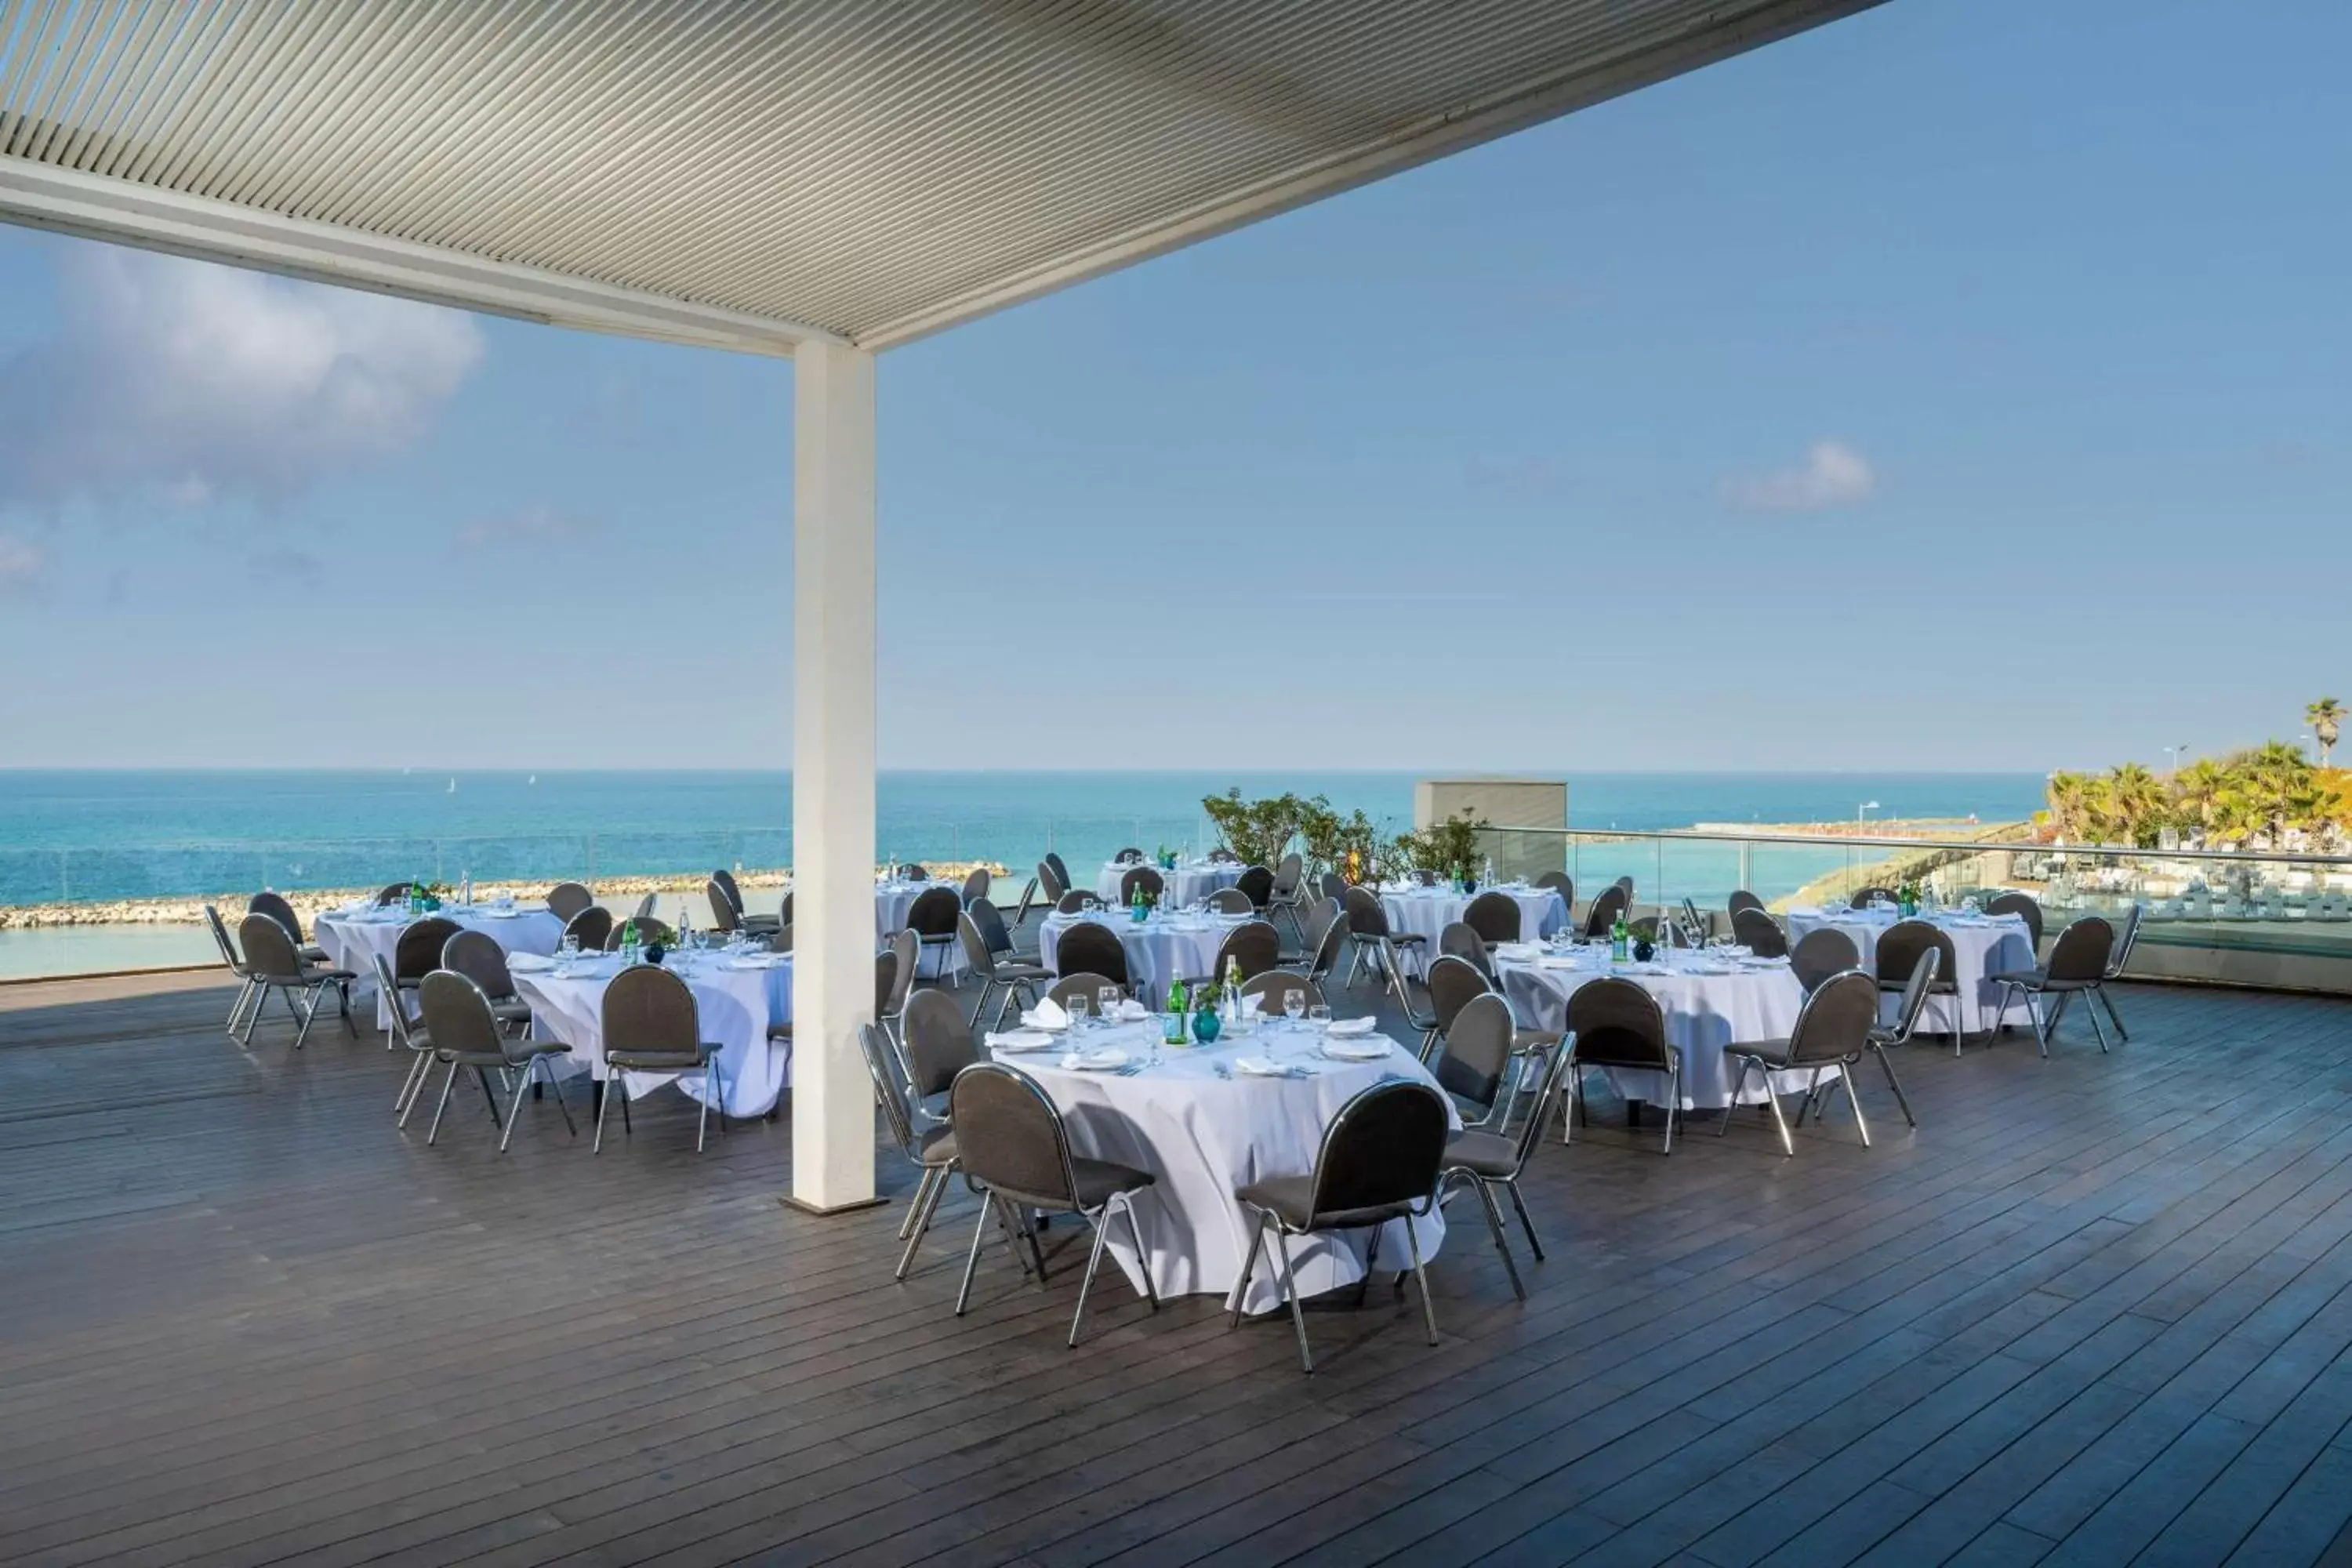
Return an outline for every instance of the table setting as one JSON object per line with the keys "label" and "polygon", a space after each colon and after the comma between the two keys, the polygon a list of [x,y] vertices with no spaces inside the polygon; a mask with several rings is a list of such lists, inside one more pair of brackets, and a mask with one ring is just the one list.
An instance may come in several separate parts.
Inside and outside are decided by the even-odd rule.
{"label": "table setting", "polygon": [[[507,898],[467,903],[446,902],[422,915],[413,915],[402,905],[379,906],[363,899],[319,914],[312,922],[312,936],[332,967],[347,969],[358,977],[354,996],[364,997],[376,992],[372,957],[379,954],[391,963],[401,932],[417,918],[439,917],[488,935],[509,954],[553,954],[562,936],[563,924],[540,901],[521,902]],[[391,1022],[389,1000],[377,996],[377,1028],[387,1029]]]}
{"label": "table setting", "polygon": [[1130,994],[1150,1002],[1163,998],[1171,982],[1207,976],[1226,935],[1253,916],[1222,914],[1199,906],[1173,908],[1164,903],[1139,921],[1129,910],[1091,910],[1070,914],[1057,912],[1045,918],[1039,930],[1040,963],[1059,975],[1056,957],[1060,937],[1081,921],[1104,926],[1118,935],[1127,956]]}
{"label": "table setting", "polygon": [[[1564,1030],[1570,996],[1582,985],[1607,975],[1631,979],[1659,1002],[1667,1039],[1682,1055],[1682,1110],[1722,1109],[1732,1104],[1733,1074],[1725,1066],[1723,1047],[1738,1042],[1783,1038],[1790,1035],[1805,994],[1786,958],[1759,958],[1739,946],[1721,942],[1701,950],[1658,948],[1648,961],[1612,960],[1610,944],[1556,942],[1499,944],[1494,952],[1497,976],[1517,1014],[1535,1028]],[[1616,1092],[1625,1100],[1663,1105],[1669,1092],[1666,1074],[1635,1069],[1606,1068]],[[1775,1074],[1783,1092],[1796,1092],[1810,1080],[1810,1074]],[[1761,1102],[1762,1084],[1752,1078],[1740,1103]]]}
{"label": "table setting", "polygon": [[[1211,1041],[1173,1044],[1168,1018],[1132,1003],[1111,1016],[1071,1016],[1047,1004],[1024,1014],[1022,1027],[983,1039],[992,1057],[1031,1076],[1060,1109],[1076,1155],[1120,1162],[1153,1173],[1157,1184],[1138,1206],[1147,1260],[1116,1227],[1107,1247],[1132,1284],[1140,1289],[1146,1267],[1159,1293],[1234,1295],[1254,1226],[1234,1194],[1261,1177],[1310,1171],[1328,1123],[1352,1096],[1389,1078],[1434,1082],[1410,1048],[1380,1033],[1372,1018],[1331,1020],[1328,1008],[1231,1021]],[[1294,1246],[1299,1289],[1309,1296],[1360,1279],[1370,1232],[1323,1235]],[[1272,1271],[1261,1268],[1242,1306],[1259,1312],[1279,1304]],[[1415,1220],[1423,1256],[1433,1256],[1445,1231],[1442,1213]],[[1392,1222],[1381,1237],[1382,1258],[1408,1257],[1402,1222]]]}
{"label": "table setting", "polygon": [[[1924,921],[1951,936],[1959,995],[1930,994],[1921,1016],[1918,1030],[1929,1034],[1982,1033],[2005,1022],[2031,1026],[2025,1002],[2014,1001],[2005,1019],[2000,1013],[2003,987],[1989,980],[1990,974],[2031,970],[2036,962],[2029,930],[2021,917],[2013,914],[1986,915],[1970,900],[1953,909],[1923,910],[1910,917]],[[1854,942],[1863,968],[1874,973],[1877,942],[1885,931],[1905,918],[1894,905],[1882,903],[1858,910],[1793,907],[1787,911],[1786,925],[1791,946],[1811,931],[1827,927],[1841,931]],[[1882,1017],[1893,1020],[1900,997],[1890,993],[1882,1002]]]}
{"label": "table setting", "polygon": [[[766,1115],[790,1083],[791,1047],[767,1037],[771,1026],[791,1021],[793,957],[767,952],[757,941],[718,947],[690,946],[663,952],[663,966],[687,983],[696,1000],[702,1038],[722,1047],[718,1059],[726,1103],[714,1100],[705,1073],[625,1073],[628,1093],[635,1099],[672,1082],[687,1096],[743,1120]],[[509,969],[518,992],[532,1008],[534,1037],[563,1041],[572,1047],[567,1070],[589,1072],[599,1082],[610,1076],[604,1058],[602,1005],[604,990],[625,965],[621,953],[564,952],[509,958]]]}
{"label": "table setting", "polygon": [[1570,913],[1557,889],[1517,881],[1483,886],[1469,894],[1447,885],[1389,887],[1380,895],[1393,935],[1419,934],[1425,942],[1399,950],[1409,973],[1418,974],[1435,951],[1444,927],[1462,919],[1472,900],[1484,891],[1500,891],[1512,898],[1521,908],[1521,936],[1533,940],[1549,939],[1568,926]]}
{"label": "table setting", "polygon": [[1200,902],[1216,890],[1235,885],[1244,867],[1237,861],[1218,861],[1204,859],[1181,861],[1172,867],[1155,862],[1105,862],[1099,871],[1094,891],[1108,904],[1121,903],[1121,885],[1126,873],[1139,864],[1153,866],[1163,879],[1163,900],[1183,907]]}

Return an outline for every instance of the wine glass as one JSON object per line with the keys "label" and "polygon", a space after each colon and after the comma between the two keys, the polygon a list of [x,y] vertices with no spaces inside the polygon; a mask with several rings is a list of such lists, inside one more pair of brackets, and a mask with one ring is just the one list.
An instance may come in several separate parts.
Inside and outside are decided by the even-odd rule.
{"label": "wine glass", "polygon": [[1318,1035],[1327,1034],[1332,1020],[1331,1009],[1328,1005],[1317,1004],[1307,1008],[1307,1015],[1310,1027]]}
{"label": "wine glass", "polygon": [[1298,1027],[1306,1014],[1307,1007],[1306,994],[1303,990],[1292,989],[1286,993],[1283,1007],[1290,1026],[1294,1031]]}
{"label": "wine glass", "polygon": [[1108,1020],[1115,1017],[1123,998],[1122,989],[1115,984],[1106,984],[1098,988],[1096,1000],[1097,1016]]}
{"label": "wine glass", "polygon": [[559,957],[567,962],[577,959],[580,950],[580,940],[577,934],[566,931],[561,939],[559,946]]}

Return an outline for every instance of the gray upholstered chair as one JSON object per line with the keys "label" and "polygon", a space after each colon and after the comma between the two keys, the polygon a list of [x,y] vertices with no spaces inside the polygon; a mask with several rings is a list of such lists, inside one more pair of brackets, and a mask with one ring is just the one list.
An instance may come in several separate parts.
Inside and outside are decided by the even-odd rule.
{"label": "gray upholstered chair", "polygon": [[249,898],[247,912],[267,913],[278,920],[294,940],[303,962],[314,965],[326,963],[328,956],[322,948],[309,940],[293,908],[283,896],[272,890],[266,889]]}
{"label": "gray upholstered chair", "polygon": [[1312,1373],[1313,1364],[1288,1243],[1293,1237],[1370,1228],[1373,1237],[1363,1277],[1368,1286],[1378,1254],[1379,1228],[1392,1220],[1403,1221],[1430,1345],[1439,1342],[1433,1303],[1412,1222],[1434,1207],[1449,1131],[1449,1113],[1439,1092],[1418,1079],[1387,1079],[1360,1091],[1343,1106],[1326,1129],[1313,1168],[1304,1173],[1266,1176],[1237,1189],[1236,1197],[1255,1221],[1252,1244],[1232,1297],[1230,1327],[1239,1327],[1249,1282],[1270,1237],[1282,1302],[1289,1307],[1303,1372]]}
{"label": "gray upholstered chair", "polygon": [[1056,900],[1055,907],[1057,913],[1071,914],[1104,908],[1103,900],[1091,889],[1073,889],[1066,891]]}
{"label": "gray upholstered chair", "polygon": [[959,1071],[982,1058],[960,1005],[950,994],[934,989],[916,992],[908,1001],[899,1033],[901,1051],[906,1065],[910,1096],[926,1117],[940,1121],[948,1119],[947,1089]]}
{"label": "gray upholstered chair", "polygon": [[1785,932],[1777,921],[1764,910],[1742,908],[1732,915],[1732,924],[1735,940],[1757,956],[1769,958],[1788,956],[1789,948]]}
{"label": "gray upholstered chair", "polygon": [[407,881],[400,881],[385,885],[374,897],[373,903],[380,908],[405,902],[416,884]]}
{"label": "gray upholstered chair", "polygon": [[722,1046],[701,1038],[698,1006],[686,982],[658,965],[642,964],[623,969],[606,986],[600,1008],[606,1068],[605,1093],[599,1101],[593,1148],[600,1152],[605,1109],[617,1097],[622,1108],[625,1137],[632,1134],[625,1072],[704,1072],[707,1089],[698,1100],[697,1152],[704,1149],[711,1101],[719,1102],[720,1131],[727,1132],[724,1079],[719,1058]]}
{"label": "gray upholstered chair", "polygon": [[1488,942],[1466,921],[1457,921],[1447,923],[1441,931],[1438,945],[1438,955],[1456,957],[1468,963],[1491,979],[1494,974],[1494,960]]}
{"label": "gray upholstered chair", "polygon": [[[1339,954],[1349,943],[1351,932],[1348,916],[1328,900],[1323,900],[1317,908],[1329,910],[1328,921],[1316,934],[1307,969],[1307,977],[1321,985],[1336,972]],[[1310,910],[1309,929],[1313,931],[1318,922]]]}
{"label": "gray upholstered chair", "polygon": [[960,915],[958,931],[970,976],[980,980],[980,988],[968,1022],[976,1026],[988,1005],[1002,988],[994,1026],[1002,1027],[1004,1013],[1019,994],[1028,994],[1034,1006],[1036,984],[1051,980],[1051,973],[1039,964],[1008,958],[1001,960],[969,909]]}
{"label": "gray upholstered chair", "polygon": [[1960,1054],[1966,1020],[1962,1014],[1961,990],[1958,979],[1958,952],[1949,932],[1929,922],[1916,919],[1897,921],[1879,936],[1873,963],[1881,993],[1897,993],[1906,990],[1916,973],[1919,953],[1931,949],[1940,954],[1937,969],[1930,983],[1929,994],[1952,997],[1952,1024],[1955,1055]]}
{"label": "gray upholstered chair", "polygon": [[2116,1027],[2119,1039],[2128,1042],[2128,1035],[2108,989],[2108,984],[2122,977],[2136,947],[2145,912],[2145,905],[2135,900],[2126,911],[2122,926],[2116,931],[2102,982],[2093,992],[2094,1000],[2103,1006]]}
{"label": "gray upholstered chair", "polygon": [[1058,853],[1049,850],[1045,856],[1043,864],[1051,869],[1055,877],[1065,889],[1074,885],[1067,866]]}
{"label": "gray upholstered chair", "polygon": [[1752,892],[1743,889],[1733,891],[1727,901],[1727,916],[1735,921],[1741,910],[1751,910],[1760,912],[1767,912],[1763,900]]}
{"label": "gray upholstered chair", "polygon": [[1001,911],[989,899],[984,897],[969,901],[965,910],[979,928],[989,950],[1001,963],[1010,960],[1035,963],[1036,956],[1034,947],[1024,951],[1017,943]]}
{"label": "gray upholstered chair", "polygon": [[1087,1268],[1080,1288],[1067,1343],[1074,1348],[1079,1338],[1087,1300],[1097,1273],[1112,1213],[1124,1216],[1145,1276],[1143,1294],[1156,1313],[1160,1304],[1150,1273],[1150,1251],[1140,1232],[1135,1199],[1156,1183],[1151,1173],[1129,1166],[1074,1155],[1061,1116],[1049,1097],[1026,1075],[992,1060],[971,1065],[955,1077],[950,1094],[958,1164],[966,1178],[984,1194],[955,1310],[960,1318],[968,1310],[977,1262],[992,1213],[1025,1229],[1027,1214],[1077,1214],[1094,1233]]}
{"label": "gray upholstered chair", "polygon": [[[892,936],[887,949],[893,962],[891,987],[880,1016],[887,1019],[895,1029],[901,1020],[916,986],[919,952],[919,938],[910,930],[902,929]],[[903,1041],[902,1030],[893,1037]]]}
{"label": "gray upholstered chair", "polygon": [[898,1235],[906,1243],[893,1277],[903,1280],[957,1165],[953,1131],[944,1122],[919,1130],[907,1087],[893,1061],[887,1038],[878,1026],[861,1025],[858,1029],[859,1041],[876,1098],[897,1147],[921,1173],[916,1191],[909,1199]]}
{"label": "gray upholstered chair", "polygon": [[1876,1058],[1908,1125],[1916,1129],[1917,1121],[1888,1054],[1891,1047],[1909,1043],[1942,964],[1942,952],[1930,947],[1922,949],[1901,994],[1895,1018],[1891,1024],[1882,1022],[1870,1031],[1867,1048]]}
{"label": "gray upholstered chair", "polygon": [[963,908],[958,889],[943,885],[929,889],[915,899],[907,915],[906,928],[917,934],[919,944],[918,976],[937,981],[944,980],[958,942],[958,922]]}
{"label": "gray upholstered chair", "polygon": [[1103,975],[1125,988],[1131,984],[1125,949],[1118,936],[1104,925],[1090,921],[1078,921],[1063,930],[1056,940],[1055,972],[1060,974],[1083,972]]}
{"label": "gray upholstered chair", "polygon": [[1801,987],[1809,994],[1828,978],[1860,965],[1859,951],[1851,937],[1835,927],[1824,926],[1816,929],[1799,940],[1790,953],[1791,968]]}
{"label": "gray upholstered chair", "polygon": [[562,935],[575,940],[579,952],[603,952],[614,931],[613,915],[602,907],[593,905],[576,912],[567,919]]}
{"label": "gray upholstered chair", "polygon": [[1984,905],[1984,912],[1990,916],[2013,915],[2021,919],[2026,926],[2030,948],[2038,963],[2045,929],[2044,913],[2038,900],[2024,892],[2011,891],[1997,895]]}
{"label": "gray upholstered chair", "polygon": [[1123,907],[1132,904],[1138,893],[1141,893],[1147,901],[1156,905],[1162,900],[1165,889],[1164,879],[1158,868],[1146,865],[1135,865],[1127,869],[1120,879],[1118,901]]}
{"label": "gray upholstered chair", "polygon": [[1352,986],[1369,952],[1378,974],[1380,966],[1392,962],[1396,950],[1413,950],[1427,946],[1425,936],[1417,932],[1394,933],[1391,931],[1383,902],[1376,891],[1365,887],[1349,888],[1342,901],[1354,952],[1346,984]]}
{"label": "gray upholstered chair", "polygon": [[[406,1049],[412,1053],[411,1062],[394,1105],[396,1128],[404,1129],[415,1102],[428,1081],[435,1060],[430,1035],[421,1022],[411,1020],[404,1007],[392,1006],[386,1010],[391,1022],[387,1034],[387,1049]],[[370,955],[374,976],[385,997],[397,994],[389,958],[379,951]]]}
{"label": "gray upholstered chair", "polygon": [[[570,1046],[559,1042],[516,1037],[501,1026],[490,999],[470,977],[448,969],[428,973],[418,991],[420,1012],[434,1059],[448,1067],[427,1137],[428,1146],[435,1142],[457,1074],[470,1068],[480,1086],[494,1122],[500,1124],[499,1152],[507,1150],[528,1089],[541,1072],[555,1089],[555,1098],[570,1133],[576,1138],[576,1129],[551,1065],[552,1058],[569,1053]],[[502,1116],[488,1076],[492,1068],[512,1075],[509,1103]]]}
{"label": "gray upholstered chair", "polygon": [[1594,899],[1588,910],[1582,930],[1583,936],[1588,941],[1609,936],[1615,921],[1625,913],[1629,907],[1629,899],[1621,883],[1604,889]]}
{"label": "gray upholstered chair", "polygon": [[575,881],[564,881],[550,889],[545,900],[548,910],[557,919],[567,923],[594,903],[593,895],[586,886]]}
{"label": "gray upholstered chair", "polygon": [[[2097,992],[2104,984],[2116,944],[2113,926],[2100,916],[2084,916],[2072,921],[2057,934],[2047,962],[2029,971],[2001,973],[1989,977],[2003,987],[1998,1016],[2005,1017],[2011,1004],[2021,994],[2026,1000],[2037,1043],[2043,1057],[2069,1003],[2077,994]],[[2096,1007],[2087,1005],[2084,1011],[2092,1022],[2104,1055],[2109,1048]],[[2051,996],[2057,999],[2045,1015],[2042,1002]],[[250,941],[246,944],[249,963],[253,958]]]}
{"label": "gray upholstered chair", "polygon": [[1461,918],[1487,944],[1519,942],[1522,935],[1522,910],[1512,895],[1490,889],[1471,899]]}
{"label": "gray upholstered chair", "polygon": [[1303,928],[1299,919],[1304,901],[1302,857],[1295,853],[1285,855],[1274,871],[1266,908],[1269,919],[1289,917],[1296,935],[1300,936],[1302,948],[1307,945]]}
{"label": "gray upholstered chair", "polygon": [[1440,1045],[1430,1066],[1440,1088],[1452,1099],[1466,1127],[1501,1127],[1507,1120],[1511,1099],[1504,1091],[1512,1085],[1515,1060],[1512,1047],[1516,1026],[1507,1000],[1491,991],[1481,990],[1457,1005],[1440,1036]]}
{"label": "gray upholstered chair", "polygon": [[[335,989],[347,1031],[357,1037],[349,1010],[349,989],[356,976],[346,970],[316,968],[303,962],[295,940],[273,916],[251,912],[243,918],[236,936],[250,983],[258,992],[238,1043],[248,1046],[271,993],[278,994],[289,1014],[299,1025],[293,1045],[297,1050],[303,1047],[323,994],[330,988]],[[301,994],[301,1005],[297,1008],[296,994]]]}
{"label": "gray upholstered chair", "polygon": [[1532,1110],[1515,1139],[1505,1131],[1467,1129],[1452,1136],[1446,1146],[1440,1180],[1441,1201],[1449,1187],[1471,1187],[1477,1191],[1497,1251],[1501,1254],[1516,1295],[1524,1301],[1527,1294],[1507,1242],[1495,1193],[1499,1188],[1509,1195],[1537,1262],[1545,1258],[1518,1184],[1558,1098],[1570,1061],[1573,1037],[1559,1037],[1543,1057],[1544,1066]]}
{"label": "gray upholstered chair", "polygon": [[1264,866],[1253,865],[1244,868],[1239,874],[1234,886],[1250,902],[1253,910],[1262,912],[1268,910],[1275,890],[1275,874]]}
{"label": "gray upholstered chair", "polygon": [[1574,905],[1575,885],[1572,878],[1564,870],[1546,871],[1536,879],[1536,885],[1551,889],[1559,894],[1564,912],[1572,913]]}
{"label": "gray upholstered chair", "polygon": [[1868,886],[1856,890],[1849,897],[1848,907],[1853,910],[1868,909],[1882,899],[1891,904],[1897,899],[1895,890],[1882,886]]}
{"label": "gray upholstered chair", "polygon": [[247,1005],[257,996],[257,990],[241,954],[237,952],[216,906],[207,902],[204,907],[204,913],[224,963],[241,984],[226,1021],[226,1028],[232,1037],[237,1036]]}
{"label": "gray upholstered chair", "polygon": [[986,898],[991,890],[992,881],[991,872],[984,867],[976,867],[968,873],[962,884],[961,896],[966,906],[975,900]]}
{"label": "gray upholstered chair", "polygon": [[517,1032],[529,1028],[532,1011],[517,993],[503,951],[493,938],[478,931],[460,930],[445,942],[439,968],[461,973],[473,981],[488,999],[492,1011],[503,1027]]}
{"label": "gray upholstered chair", "polygon": [[1278,969],[1263,973],[1244,982],[1241,994],[1244,998],[1255,998],[1261,1003],[1260,1015],[1271,1017],[1286,1015],[1287,998],[1296,994],[1303,998],[1302,1006],[1307,1007],[1326,1005],[1320,986],[1302,974]]}
{"label": "gray upholstered chair", "polygon": [[633,915],[628,920],[617,922],[607,935],[604,948],[608,952],[617,952],[622,948],[632,931],[641,946],[656,945],[671,946],[675,942],[675,931],[665,922],[648,916]]}
{"label": "gray upholstered chair", "polygon": [[[1822,1115],[1826,1116],[1828,1096],[1822,1094],[1823,1075],[1834,1075],[1828,1094],[1843,1089],[1864,1147],[1869,1147],[1869,1134],[1849,1071],[1867,1048],[1879,1017],[1879,984],[1872,974],[1857,968],[1826,981],[1808,996],[1788,1039],[1737,1043],[1724,1047],[1727,1058],[1737,1067],[1730,1091],[1735,1107],[1752,1073],[1761,1075],[1766,1091],[1765,1103],[1778,1130],[1785,1155],[1793,1156],[1793,1140],[1772,1079],[1775,1073],[1808,1072],[1811,1079],[1805,1096],[1808,1107],[1819,1097]],[[1720,1138],[1733,1118],[1727,1110],[1717,1131]]]}
{"label": "gray upholstered chair", "polygon": [[1103,987],[1109,986],[1117,990],[1123,999],[1128,993],[1125,983],[1098,973],[1073,971],[1063,974],[1046,991],[1045,998],[1074,1016],[1080,1013],[1093,1013],[1098,1011],[1099,994]]}
{"label": "gray upholstered chair", "polygon": [[1428,965],[1423,982],[1430,1004],[1426,1016],[1413,1016],[1408,1008],[1408,1022],[1423,1034],[1419,1054],[1425,1062],[1464,1007],[1473,999],[1494,990],[1483,970],[1461,957],[1441,954]]}
{"label": "gray upholstered chair", "polygon": [[[1604,976],[1584,984],[1569,995],[1566,1017],[1567,1032],[1573,1041],[1569,1068],[1575,1118],[1590,1125],[1583,1079],[1584,1070],[1593,1068],[1656,1072],[1666,1077],[1665,1127],[1662,1153],[1671,1154],[1675,1127],[1681,1113],[1682,1059],[1679,1049],[1667,1040],[1663,1012],[1654,995],[1635,982],[1621,976]],[[1563,1114],[1563,1143],[1572,1136]]]}
{"label": "gray upholstered chair", "polygon": [[441,967],[441,955],[448,939],[463,930],[453,919],[429,915],[408,923],[395,938],[393,963],[399,990],[414,996],[425,975]]}
{"label": "gray upholstered chair", "polygon": [[1247,894],[1237,888],[1223,888],[1212,891],[1207,897],[1206,902],[1211,909],[1221,914],[1247,916],[1255,913],[1255,908]]}
{"label": "gray upholstered chair", "polygon": [[1223,983],[1232,964],[1237,963],[1244,982],[1279,967],[1280,936],[1271,921],[1253,919],[1239,925],[1225,935],[1219,947],[1209,979]]}
{"label": "gray upholstered chair", "polygon": [[768,951],[774,953],[788,954],[793,952],[793,928],[789,922],[782,925],[768,940]]}

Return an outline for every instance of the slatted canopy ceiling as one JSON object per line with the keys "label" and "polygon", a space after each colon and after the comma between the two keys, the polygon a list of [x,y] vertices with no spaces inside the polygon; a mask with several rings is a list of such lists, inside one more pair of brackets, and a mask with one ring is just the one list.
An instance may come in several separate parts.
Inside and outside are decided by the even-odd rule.
{"label": "slatted canopy ceiling", "polygon": [[0,0],[0,217],[480,308],[616,331],[780,353],[812,336],[880,348],[1861,8],[1876,0]]}

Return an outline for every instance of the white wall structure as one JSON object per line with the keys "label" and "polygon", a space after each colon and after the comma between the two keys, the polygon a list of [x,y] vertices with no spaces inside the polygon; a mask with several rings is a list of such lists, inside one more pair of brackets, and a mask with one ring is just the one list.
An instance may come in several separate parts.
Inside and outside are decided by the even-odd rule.
{"label": "white wall structure", "polygon": [[804,344],[795,355],[794,426],[793,862],[794,917],[793,1202],[824,1212],[870,1202],[875,1194],[873,1103],[856,1029],[873,1019],[876,962],[874,917],[876,726],[875,360],[864,350],[832,344]]}

